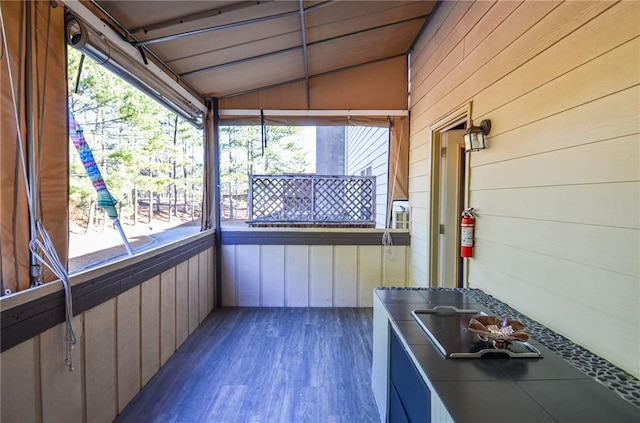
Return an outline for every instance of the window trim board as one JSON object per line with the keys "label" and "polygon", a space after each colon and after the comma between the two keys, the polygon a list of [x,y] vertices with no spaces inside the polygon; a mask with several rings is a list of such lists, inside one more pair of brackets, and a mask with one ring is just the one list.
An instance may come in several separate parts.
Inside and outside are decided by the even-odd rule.
{"label": "window trim board", "polygon": [[[93,278],[72,286],[74,316],[80,314],[105,302],[145,282],[155,276],[185,261],[214,246],[214,237],[210,234],[173,248],[151,255],[147,258],[127,266]],[[3,352],[63,322],[65,318],[63,290],[54,292],[5,310],[0,313],[1,339],[0,352]]]}

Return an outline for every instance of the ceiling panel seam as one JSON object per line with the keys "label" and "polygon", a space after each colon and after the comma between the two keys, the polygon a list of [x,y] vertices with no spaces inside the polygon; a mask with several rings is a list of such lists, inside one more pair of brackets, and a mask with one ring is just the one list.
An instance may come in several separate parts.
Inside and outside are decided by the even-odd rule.
{"label": "ceiling panel seam", "polygon": [[[137,33],[142,32],[147,33],[151,31],[159,30],[178,25],[203,19],[205,19],[246,8],[257,6],[273,2],[275,0],[262,0],[258,1],[246,1],[239,4],[234,4],[215,9],[211,9],[187,15],[169,19],[159,22],[138,27],[130,30],[131,33]],[[318,9],[336,1],[334,0],[329,0],[322,3],[313,5],[305,9],[306,12]],[[297,14],[298,10],[294,10],[286,14]]]}
{"label": "ceiling panel seam", "polygon": [[[300,48],[300,46],[278,50],[271,52],[238,60],[194,70],[180,74],[181,77],[191,76],[211,71],[229,66],[267,57],[283,53]],[[306,48],[321,44],[344,39],[353,36],[360,35],[364,33],[377,30],[418,20],[423,18],[413,18],[401,21],[391,24],[387,24],[363,30],[353,32],[343,35],[333,37],[306,44]],[[309,63],[305,58],[305,64]]]}
{"label": "ceiling panel seam", "polygon": [[299,0],[299,9],[301,30],[301,34],[302,42],[304,67],[305,83],[306,104],[308,110],[310,107],[309,77],[308,53],[307,49],[306,30],[305,17],[304,4],[304,0]]}
{"label": "ceiling panel seam", "polygon": [[[216,96],[218,99],[227,99],[239,96],[255,93],[264,90],[278,88],[286,85],[306,81],[303,77],[285,81],[280,83],[274,84],[240,92]],[[310,76],[309,79],[321,77],[347,70],[354,69],[359,67],[382,62],[406,56],[405,52],[401,54],[397,54],[382,58],[333,70],[323,72]]]}
{"label": "ceiling panel seam", "polygon": [[180,74],[180,76],[185,77],[192,76],[231,66],[253,61],[297,50],[301,50],[301,46],[295,46],[297,47],[292,47],[258,55],[245,58],[208,67],[186,72]]}
{"label": "ceiling panel seam", "polygon": [[[201,56],[209,55],[213,53],[217,53],[239,48],[250,45],[256,42],[254,39],[249,41],[245,41],[240,43],[222,47],[197,53],[187,54],[189,55],[169,59],[165,62],[170,63],[178,62],[182,60],[197,58]],[[290,36],[299,32],[295,30],[274,35],[262,38],[259,40],[262,41],[271,40],[276,38]],[[300,48],[298,46],[291,48]]]}
{"label": "ceiling panel seam", "polygon": [[[235,28],[255,23],[259,23],[295,15],[300,11],[292,11],[260,18],[252,19],[236,22],[179,33],[164,36],[135,42],[134,46],[144,46],[164,42],[171,41],[182,38],[223,30]],[[380,25],[327,38],[315,41],[309,45],[320,43],[362,34],[371,31],[379,30],[398,25],[428,18],[430,14],[426,14]],[[309,8],[303,12],[308,13]]]}
{"label": "ceiling panel seam", "polygon": [[236,28],[256,23],[265,22],[278,19],[289,16],[293,16],[299,13],[297,11],[292,11],[259,18],[245,20],[226,24],[178,33],[150,39],[136,42],[134,45],[139,46],[144,46],[157,43],[170,41],[182,38],[214,32],[229,29]]}
{"label": "ceiling panel seam", "polygon": [[315,41],[309,44],[309,46],[333,41],[337,40],[351,37],[364,34],[364,33],[376,31],[386,29],[394,26],[398,26],[415,21],[419,21],[425,19],[428,15],[419,16],[401,20],[395,22],[378,25],[373,27],[351,32],[332,37],[327,38]]}
{"label": "ceiling panel seam", "polygon": [[258,6],[272,2],[274,0],[262,0],[258,2],[254,1],[245,1],[238,4],[233,4],[226,6],[194,13],[187,15],[173,18],[147,25],[132,29],[131,33],[145,32],[145,34],[151,31],[162,29],[173,26],[208,18],[225,14],[230,12]]}

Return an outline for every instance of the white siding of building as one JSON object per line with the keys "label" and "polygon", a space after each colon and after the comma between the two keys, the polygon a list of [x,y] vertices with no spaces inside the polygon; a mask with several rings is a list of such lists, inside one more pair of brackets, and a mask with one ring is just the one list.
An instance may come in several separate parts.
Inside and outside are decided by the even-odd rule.
{"label": "white siding of building", "polygon": [[388,129],[376,127],[362,127],[356,126],[347,128],[346,141],[347,150],[346,155],[346,175],[359,175],[369,167],[371,167],[371,175],[376,177],[376,228],[384,228],[387,210],[388,161]]}

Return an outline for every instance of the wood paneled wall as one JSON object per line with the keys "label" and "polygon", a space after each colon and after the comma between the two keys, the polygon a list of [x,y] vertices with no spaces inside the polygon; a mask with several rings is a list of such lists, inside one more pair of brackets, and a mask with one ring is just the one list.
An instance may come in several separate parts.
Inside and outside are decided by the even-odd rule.
{"label": "wood paneled wall", "polygon": [[1,422],[111,422],[177,349],[214,307],[214,261],[213,248],[209,248],[175,267],[75,317],[74,326],[79,340],[73,351],[74,371],[69,372],[64,364],[64,324],[60,324],[2,353],[1,360]]}
{"label": "wood paneled wall", "polygon": [[405,286],[407,278],[407,246],[392,246],[388,252],[383,246],[319,245],[222,245],[222,290],[223,306],[309,307],[372,307],[374,288],[384,286]]}
{"label": "wood paneled wall", "polygon": [[468,286],[478,287],[632,373],[640,378],[640,218],[640,3],[634,1],[612,2],[605,1],[485,2],[442,2],[412,53],[411,80],[410,198],[412,206],[411,284],[426,286],[428,276],[431,160],[431,126],[461,106],[471,102],[473,123],[490,118],[493,125],[486,150],[468,155],[470,162],[470,205],[478,210],[475,256],[469,262]]}

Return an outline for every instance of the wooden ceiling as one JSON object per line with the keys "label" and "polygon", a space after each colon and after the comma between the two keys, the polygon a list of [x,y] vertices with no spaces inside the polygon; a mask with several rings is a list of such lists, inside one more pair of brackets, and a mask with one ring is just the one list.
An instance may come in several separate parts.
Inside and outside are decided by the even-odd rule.
{"label": "wooden ceiling", "polygon": [[[405,73],[402,79],[406,82],[406,56],[436,5],[437,1],[357,1],[353,0],[263,1],[94,1],[93,4],[119,24],[131,44],[142,48],[151,56],[161,61],[180,79],[203,97],[216,97],[222,100],[268,92],[276,96],[304,97],[289,102],[298,108],[313,109],[312,92],[322,92],[323,80],[334,98],[342,84],[336,82],[343,74],[351,81],[370,79],[375,72],[399,74],[384,63],[401,63]],[[379,86],[385,81],[397,85],[396,78],[375,75],[370,83]],[[268,104],[279,104],[271,99]],[[406,84],[402,89],[406,96]],[[364,84],[362,90],[371,85]]]}

